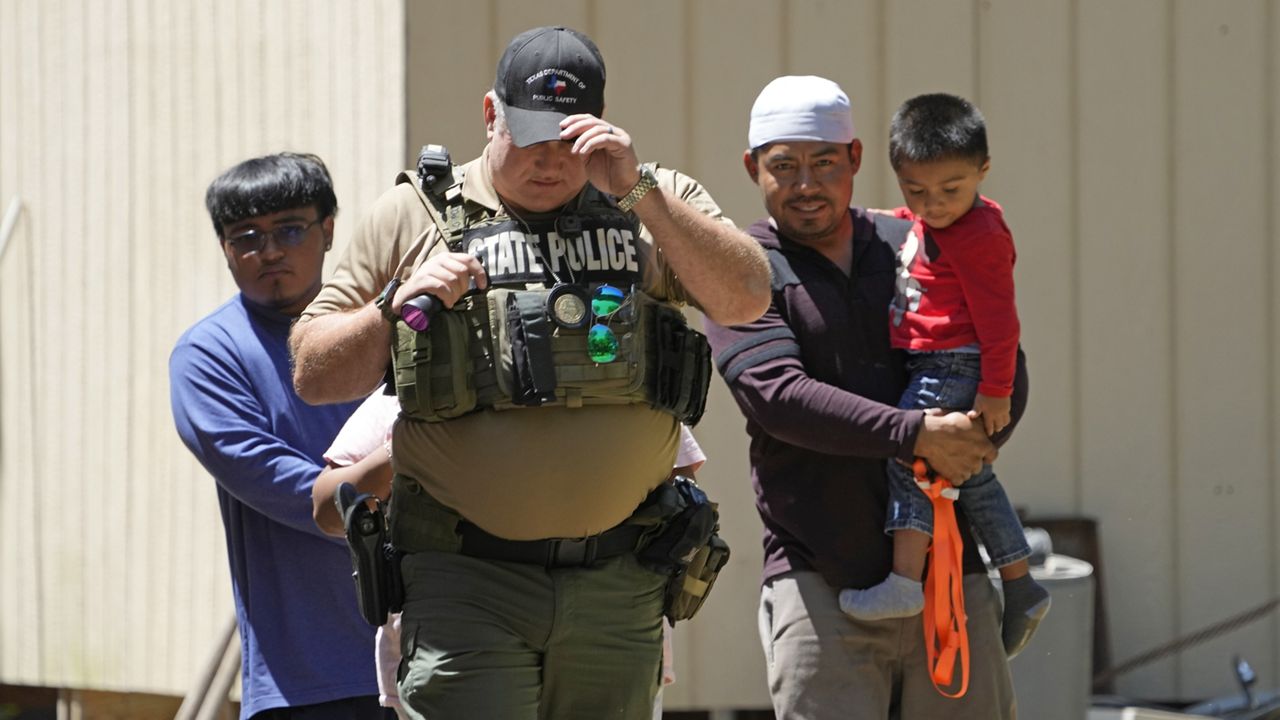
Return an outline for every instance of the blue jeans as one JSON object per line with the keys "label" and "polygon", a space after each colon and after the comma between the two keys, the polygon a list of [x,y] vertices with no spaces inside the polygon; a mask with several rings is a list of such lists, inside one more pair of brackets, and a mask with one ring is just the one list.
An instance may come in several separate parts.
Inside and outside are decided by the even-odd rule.
{"label": "blue jeans", "polygon": [[[987,551],[993,566],[1001,567],[1026,558],[1031,552],[1017,514],[989,464],[984,464],[982,470],[959,487],[959,503]],[[904,409],[938,408],[963,411],[971,410],[981,376],[980,354],[965,352],[912,353],[907,364],[909,382],[898,406]],[[888,467],[890,497],[887,515],[886,532],[910,528],[932,536],[933,528],[932,504],[916,484],[911,469],[891,460]]]}

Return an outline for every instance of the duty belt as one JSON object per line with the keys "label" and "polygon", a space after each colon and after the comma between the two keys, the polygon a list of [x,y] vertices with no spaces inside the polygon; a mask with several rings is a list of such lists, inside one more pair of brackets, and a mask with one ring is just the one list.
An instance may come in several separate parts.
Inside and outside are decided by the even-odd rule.
{"label": "duty belt", "polygon": [[399,551],[410,553],[433,551],[455,553],[484,559],[540,565],[547,568],[588,567],[603,560],[637,551],[646,531],[653,529],[665,516],[666,512],[638,510],[620,524],[601,533],[583,538],[556,538],[525,541],[505,539],[488,533],[431,497],[416,480],[397,473],[393,478],[390,523],[391,542]]}
{"label": "duty belt", "polygon": [[464,520],[458,523],[456,530],[461,539],[460,554],[484,559],[542,565],[547,569],[571,567],[590,567],[598,561],[634,552],[645,528],[635,524],[622,524],[597,535],[581,538],[560,538],[525,541],[510,540],[490,534],[473,524]]}

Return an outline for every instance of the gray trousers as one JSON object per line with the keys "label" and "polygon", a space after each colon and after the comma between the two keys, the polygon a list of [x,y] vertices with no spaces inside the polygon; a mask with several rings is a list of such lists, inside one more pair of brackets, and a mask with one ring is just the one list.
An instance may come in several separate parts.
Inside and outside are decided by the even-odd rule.
{"label": "gray trousers", "polygon": [[1014,693],[1000,634],[1001,605],[997,592],[984,574],[965,575],[964,587],[970,649],[969,691],[960,699],[945,698],[934,688],[928,672],[921,615],[881,621],[859,621],[844,614],[838,607],[838,592],[814,572],[792,572],[773,579],[762,590],[759,614],[759,628],[767,663],[771,697],[778,720],[812,720],[834,718],[854,720],[1013,720],[1016,716]]}

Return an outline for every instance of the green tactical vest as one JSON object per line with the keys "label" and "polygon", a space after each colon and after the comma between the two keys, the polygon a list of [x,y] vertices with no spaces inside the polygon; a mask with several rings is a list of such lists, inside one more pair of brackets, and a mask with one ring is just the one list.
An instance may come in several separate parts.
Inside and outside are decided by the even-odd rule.
{"label": "green tactical vest", "polygon": [[[682,313],[670,304],[656,300],[637,289],[638,273],[619,272],[616,282],[628,294],[622,308],[607,320],[620,346],[615,361],[595,364],[588,355],[586,326],[572,330],[555,324],[546,310],[548,278],[526,258],[511,258],[510,251],[502,257],[504,274],[488,266],[491,281],[488,290],[466,296],[451,309],[438,312],[425,332],[418,333],[401,320],[394,321],[392,355],[395,389],[404,417],[438,423],[484,409],[502,410],[547,406],[578,407],[595,404],[645,404],[669,413],[692,426],[703,414],[710,376],[710,350],[704,335],[689,327]],[[514,232],[515,223],[461,197],[462,172],[455,168],[450,186],[414,185],[452,252],[474,252],[481,247],[502,245],[504,232]],[[633,216],[617,209],[602,193],[589,186],[574,208],[573,229],[584,233],[582,248],[591,243],[592,233],[628,233],[638,243],[639,231]],[[563,218],[534,226],[519,224],[520,230],[566,233],[560,225]],[[592,258],[600,266],[626,261],[620,252]],[[551,243],[539,244],[540,262],[546,266]],[[414,182],[403,172],[397,182]]]}

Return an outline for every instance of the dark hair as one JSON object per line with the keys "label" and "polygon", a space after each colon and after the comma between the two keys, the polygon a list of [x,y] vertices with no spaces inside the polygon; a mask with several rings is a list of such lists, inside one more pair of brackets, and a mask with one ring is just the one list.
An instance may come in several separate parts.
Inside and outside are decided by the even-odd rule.
{"label": "dark hair", "polygon": [[985,122],[981,112],[968,101],[953,95],[937,93],[917,96],[904,102],[893,116],[890,127],[889,154],[892,167],[897,171],[903,162],[924,163],[955,159],[971,159],[980,165],[989,159]]}
{"label": "dark hair", "polygon": [[319,220],[337,213],[337,202],[328,170],[320,158],[312,154],[280,153],[244,161],[223,172],[208,186],[205,202],[216,233],[220,238],[227,226],[246,219],[307,206],[316,206]]}

